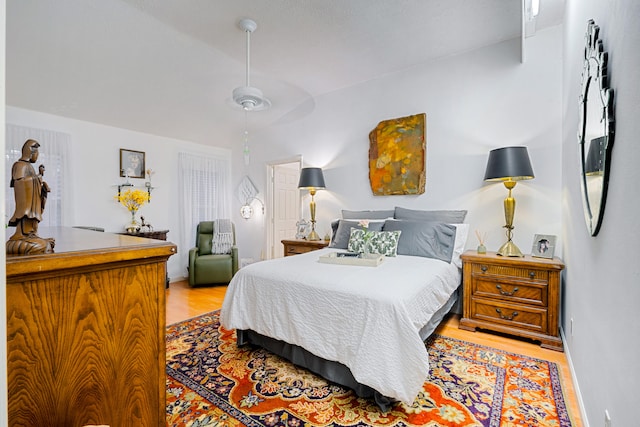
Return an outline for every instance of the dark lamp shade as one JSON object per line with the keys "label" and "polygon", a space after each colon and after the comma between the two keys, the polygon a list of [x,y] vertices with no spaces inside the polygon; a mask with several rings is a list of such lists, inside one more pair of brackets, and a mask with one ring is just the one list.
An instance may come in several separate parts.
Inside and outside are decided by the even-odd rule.
{"label": "dark lamp shade", "polygon": [[303,168],[300,174],[300,178],[298,188],[303,189],[308,189],[312,188],[317,189],[325,189],[325,183],[322,170],[321,168]]}
{"label": "dark lamp shade", "polygon": [[490,151],[484,178],[485,181],[514,181],[530,179],[534,178],[533,170],[531,165],[526,147],[515,146],[517,147],[506,147],[495,149]]}

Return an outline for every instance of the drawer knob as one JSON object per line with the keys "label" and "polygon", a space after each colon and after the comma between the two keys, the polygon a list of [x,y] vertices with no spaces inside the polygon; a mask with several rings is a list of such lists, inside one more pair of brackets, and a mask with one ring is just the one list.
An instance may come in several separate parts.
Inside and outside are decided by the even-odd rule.
{"label": "drawer knob", "polygon": [[519,312],[515,311],[509,316],[503,315],[500,308],[496,308],[496,311],[503,320],[508,320],[510,321],[518,315],[518,313]]}
{"label": "drawer knob", "polygon": [[516,287],[510,292],[502,290],[501,285],[497,284],[496,287],[500,293],[501,295],[508,296],[513,296],[519,289],[520,288]]}
{"label": "drawer knob", "polygon": [[481,268],[482,271],[485,272],[489,269],[488,268],[486,265],[482,265]]}
{"label": "drawer knob", "polygon": [[535,273],[534,271],[530,271],[529,274],[530,278],[533,279],[535,278]]}

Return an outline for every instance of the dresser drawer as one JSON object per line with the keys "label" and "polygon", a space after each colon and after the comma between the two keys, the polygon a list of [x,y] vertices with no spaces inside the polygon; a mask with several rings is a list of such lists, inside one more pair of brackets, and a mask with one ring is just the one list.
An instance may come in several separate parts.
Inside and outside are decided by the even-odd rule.
{"label": "dresser drawer", "polygon": [[534,281],[547,283],[549,278],[549,272],[546,270],[535,269],[518,266],[513,266],[485,263],[475,263],[471,266],[472,273],[474,277],[481,277],[494,276],[501,280],[505,278],[519,278]]}
{"label": "dresser drawer", "polygon": [[547,320],[547,309],[487,300],[474,298],[471,302],[471,318],[476,320],[487,321],[497,324],[501,324],[513,327],[544,333],[548,331]]}
{"label": "dresser drawer", "polygon": [[475,297],[504,300],[509,302],[547,307],[548,295],[548,286],[544,283],[537,283],[520,279],[504,278],[499,282],[493,278],[480,276],[473,278],[472,285],[472,296]]}

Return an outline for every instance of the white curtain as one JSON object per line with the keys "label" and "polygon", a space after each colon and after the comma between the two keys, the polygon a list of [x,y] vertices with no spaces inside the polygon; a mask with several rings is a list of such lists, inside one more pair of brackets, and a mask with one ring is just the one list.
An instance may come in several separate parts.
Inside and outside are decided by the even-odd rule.
{"label": "white curtain", "polygon": [[227,158],[206,156],[199,154],[193,154],[182,152],[179,156],[179,164],[178,168],[180,196],[180,221],[182,239],[179,252],[180,264],[185,267],[183,271],[187,277],[188,252],[195,244],[196,227],[200,221],[209,221],[222,218],[230,218],[231,211],[230,170],[230,163]]}
{"label": "white curtain", "polygon": [[7,124],[6,129],[5,158],[5,198],[7,218],[4,219],[6,225],[15,210],[15,201],[13,188],[10,187],[12,165],[21,157],[23,144],[29,139],[34,139],[40,143],[38,161],[32,165],[37,173],[40,165],[45,165],[44,181],[49,185],[51,191],[48,195],[40,226],[62,226],[67,224],[68,211],[72,205],[70,185],[70,167],[69,162],[71,146],[71,138],[69,134],[47,130]]}

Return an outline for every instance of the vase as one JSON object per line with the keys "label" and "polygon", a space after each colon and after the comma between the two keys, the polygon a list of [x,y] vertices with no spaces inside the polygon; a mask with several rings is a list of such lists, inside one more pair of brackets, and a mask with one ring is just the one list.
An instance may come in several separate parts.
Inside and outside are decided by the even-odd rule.
{"label": "vase", "polygon": [[368,258],[370,254],[370,248],[369,244],[368,239],[366,239],[364,240],[363,251],[361,257],[364,258]]}
{"label": "vase", "polygon": [[480,254],[486,254],[487,250],[485,246],[486,245],[480,244],[477,249],[477,253]]}
{"label": "vase", "polygon": [[136,211],[130,211],[131,213],[131,219],[129,223],[125,226],[125,230],[129,233],[136,233],[139,229],[139,225],[136,219],[135,214],[136,216]]}

